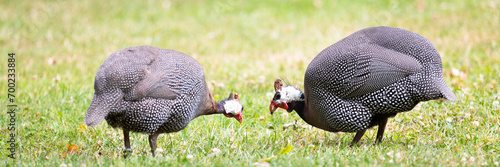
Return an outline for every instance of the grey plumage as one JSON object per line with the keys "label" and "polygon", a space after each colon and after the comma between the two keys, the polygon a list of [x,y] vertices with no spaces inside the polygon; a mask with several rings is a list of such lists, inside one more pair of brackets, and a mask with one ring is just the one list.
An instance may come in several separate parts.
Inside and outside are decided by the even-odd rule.
{"label": "grey plumage", "polygon": [[[86,124],[93,126],[98,125],[104,118],[112,128],[122,128],[124,132],[126,149],[130,150],[130,144],[128,140],[128,131],[150,134],[150,142],[153,154],[156,147],[156,138],[159,134],[174,132],[184,129],[195,117],[202,115],[222,113],[229,117],[241,118],[241,110],[239,115],[227,114],[224,110],[224,101],[216,103],[208,89],[205,79],[203,69],[199,63],[191,57],[177,51],[161,49],[149,46],[137,46],[124,49],[113,53],[101,66],[97,72],[94,85],[95,93],[85,119]],[[233,100],[232,96],[229,100]]]}
{"label": "grey plumage", "polygon": [[305,99],[304,108],[294,110],[308,123],[328,131],[359,132],[353,141],[354,145],[369,127],[380,125],[376,143],[381,141],[387,118],[394,116],[398,113],[411,110],[419,102],[443,98],[448,100],[457,101],[456,97],[443,80],[441,60],[438,52],[429,40],[419,34],[398,28],[386,27],[373,27],[358,31],[328,47],[317,55],[308,66],[304,79],[304,93]]}

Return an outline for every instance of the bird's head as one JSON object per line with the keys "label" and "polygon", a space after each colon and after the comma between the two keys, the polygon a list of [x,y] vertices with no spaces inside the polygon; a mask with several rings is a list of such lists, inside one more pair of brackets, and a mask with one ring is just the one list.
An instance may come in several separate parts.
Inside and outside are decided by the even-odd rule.
{"label": "bird's head", "polygon": [[304,101],[304,94],[298,89],[292,86],[283,86],[281,79],[277,78],[274,84],[275,93],[273,98],[269,107],[270,111],[272,115],[277,108],[281,108],[286,110],[290,113],[293,109],[294,108],[289,108],[289,105],[293,105],[296,102],[300,101]]}
{"label": "bird's head", "polygon": [[238,94],[236,93],[231,93],[228,98],[220,102],[219,106],[221,107],[224,115],[229,118],[234,118],[240,123],[242,123],[242,113],[244,109],[244,108],[240,102],[240,99]]}

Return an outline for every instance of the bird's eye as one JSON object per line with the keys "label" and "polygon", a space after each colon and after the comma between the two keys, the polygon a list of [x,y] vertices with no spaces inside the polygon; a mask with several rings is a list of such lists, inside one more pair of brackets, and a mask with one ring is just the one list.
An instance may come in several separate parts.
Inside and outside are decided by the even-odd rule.
{"label": "bird's eye", "polygon": [[281,99],[281,95],[280,92],[276,92],[274,98],[272,99],[276,100]]}
{"label": "bird's eye", "polygon": [[242,107],[241,109],[242,113],[244,111],[244,107]]}

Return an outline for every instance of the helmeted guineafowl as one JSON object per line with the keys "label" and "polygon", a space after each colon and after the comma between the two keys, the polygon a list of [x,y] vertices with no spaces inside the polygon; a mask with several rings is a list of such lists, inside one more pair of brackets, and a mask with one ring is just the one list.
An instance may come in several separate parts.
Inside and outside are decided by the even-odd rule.
{"label": "helmeted guineafowl", "polygon": [[278,107],[285,109],[289,112],[295,110],[302,119],[313,126],[332,132],[357,132],[350,145],[355,145],[360,139],[368,128],[378,125],[379,127],[375,143],[381,143],[388,117],[394,117],[397,113],[409,111],[415,107],[419,102],[437,99],[447,99],[453,101],[458,100],[445,82],[442,75],[442,66],[440,57],[438,52],[431,42],[419,34],[398,28],[386,27],[373,27],[361,30],[328,47],[317,55],[308,66],[304,78],[304,94],[299,89],[289,86],[283,86],[280,78],[275,81],[275,94],[270,105],[271,115]]}
{"label": "helmeted guineafowl", "polygon": [[157,144],[156,140],[159,134],[179,131],[185,128],[191,120],[201,115],[220,114],[235,118],[241,123],[243,107],[240,103],[238,95],[232,95],[226,100],[216,103],[206,84],[203,68],[195,59],[180,52],[148,46],[137,46],[121,50],[114,53],[101,65],[96,74],[94,86],[95,92],[85,119],[86,125],[95,126],[105,119],[110,126],[123,129],[125,148],[125,152],[131,152],[129,137],[129,132],[149,133],[149,141],[153,157],[155,152]]}

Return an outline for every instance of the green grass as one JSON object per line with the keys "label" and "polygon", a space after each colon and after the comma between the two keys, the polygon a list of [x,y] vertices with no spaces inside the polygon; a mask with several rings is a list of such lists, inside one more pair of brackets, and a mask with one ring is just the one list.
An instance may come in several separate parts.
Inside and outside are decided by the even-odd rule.
{"label": "green grass", "polygon": [[[123,2],[112,0],[108,2],[94,1],[22,1],[2,0],[0,7],[0,52],[2,60],[0,90],[2,105],[0,135],[0,165],[40,166],[79,165],[96,166],[150,166],[157,165],[180,166],[250,166],[262,159],[273,157],[268,163],[273,166],[473,166],[497,166],[500,161],[500,104],[499,79],[500,67],[500,0],[472,1],[395,0],[371,1],[259,1],[255,0],[201,1],[169,1]],[[359,147],[348,147],[354,133],[331,133],[309,126],[294,113],[283,115],[279,112],[271,116],[268,109],[273,80],[278,77],[286,78],[290,83],[301,87],[306,67],[321,50],[354,32],[363,28],[382,25],[402,28],[419,33],[431,41],[441,54],[445,79],[460,100],[456,103],[433,101],[420,104],[419,108],[390,119],[382,144],[374,146],[376,128],[370,131],[361,139]],[[94,76],[101,63],[115,51],[134,45],[149,45],[181,51],[196,58],[204,68],[207,80],[217,100],[223,99],[231,90],[240,93],[245,110],[243,124],[219,115],[198,117],[182,132],[160,135],[158,156],[154,158],[150,155],[146,134],[131,134],[133,155],[127,159],[120,158],[123,147],[122,132],[111,128],[104,122],[96,127],[80,129],[92,97]],[[17,74],[17,102],[19,106],[16,120],[17,160],[7,158],[8,121],[10,117],[6,114],[7,90],[7,52],[16,52]],[[77,152],[61,157],[73,143],[79,148]],[[281,147],[294,146],[288,154],[278,155]],[[282,125],[296,121],[297,127],[284,129]],[[220,154],[214,154],[212,148],[220,149]]]}

